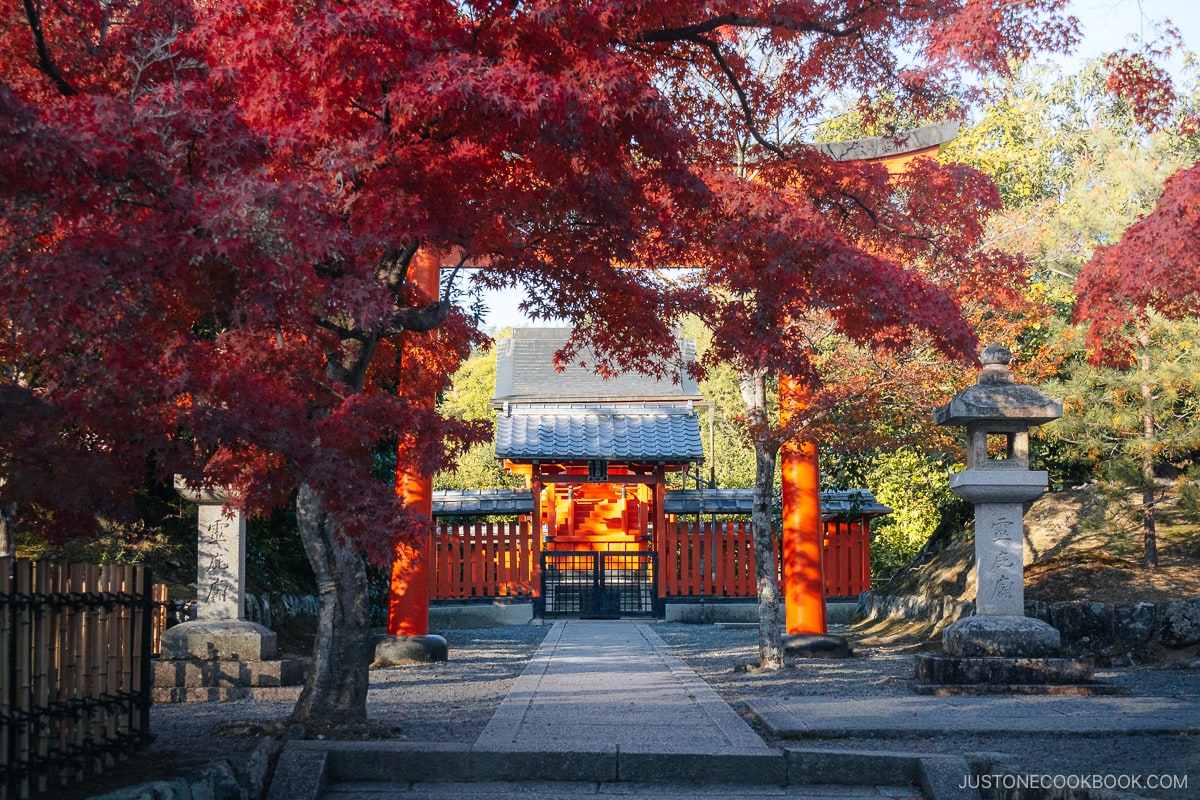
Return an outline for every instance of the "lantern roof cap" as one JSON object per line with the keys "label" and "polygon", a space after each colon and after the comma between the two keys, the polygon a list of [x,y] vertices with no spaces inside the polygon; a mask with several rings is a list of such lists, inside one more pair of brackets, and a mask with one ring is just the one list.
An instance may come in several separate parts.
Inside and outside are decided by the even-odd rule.
{"label": "lantern roof cap", "polygon": [[1061,417],[1063,412],[1062,402],[1048,397],[1035,387],[1017,383],[1008,366],[1012,357],[1010,349],[992,343],[980,353],[983,368],[975,384],[956,394],[948,404],[934,409],[934,420],[937,425],[967,425],[992,421],[1005,423],[1007,427],[1014,424],[1039,425]]}

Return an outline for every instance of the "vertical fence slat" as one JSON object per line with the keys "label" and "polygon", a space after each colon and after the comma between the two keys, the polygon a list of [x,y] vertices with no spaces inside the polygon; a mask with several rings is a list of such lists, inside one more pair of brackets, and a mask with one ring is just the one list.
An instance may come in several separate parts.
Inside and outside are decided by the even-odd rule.
{"label": "vertical fence slat", "polygon": [[668,522],[664,532],[661,549],[659,554],[661,579],[665,587],[665,593],[667,597],[677,596],[679,575],[678,560],[678,549],[680,525],[678,521]]}
{"label": "vertical fence slat", "polygon": [[[15,686],[15,677],[11,672],[11,658],[13,651],[15,608],[12,603],[14,559],[4,556],[0,561],[0,598],[7,600],[0,607],[0,679],[0,718],[7,720],[13,711],[11,687]],[[9,724],[0,725],[0,766],[4,779],[0,784],[0,800],[9,800],[12,796],[14,780],[9,770],[16,764],[16,752],[13,726]]]}
{"label": "vertical fence slat", "polygon": [[[16,633],[14,645],[15,674],[14,683],[16,694],[14,706],[16,712],[24,722],[18,726],[16,737],[16,763],[27,765],[32,755],[32,727],[30,720],[32,701],[31,649],[32,645],[33,610],[30,602],[19,602],[16,617]],[[32,597],[33,576],[31,562],[20,558],[16,563],[15,587],[18,600]],[[15,794],[24,799],[30,796],[30,783],[27,775],[18,779]]]}
{"label": "vertical fence slat", "polygon": [[464,587],[469,585],[470,566],[469,562],[470,552],[470,542],[463,534],[462,528],[456,532],[454,553],[457,563],[452,576],[452,597],[457,598],[464,597]]}
{"label": "vertical fence slat", "polygon": [[[71,611],[72,641],[69,654],[70,662],[70,682],[67,686],[70,700],[74,703],[78,703],[88,696],[88,676],[85,646],[87,640],[86,629],[88,613],[86,607],[80,606]],[[87,565],[78,564],[69,567],[70,585],[72,594],[85,595],[87,588]],[[88,739],[88,719],[82,716],[73,727],[73,748],[76,753],[82,753],[84,744]],[[76,765],[74,772],[74,782],[80,782],[86,779],[87,764],[81,759]]]}
{"label": "vertical fence slat", "polygon": [[[155,603],[153,578],[151,570],[145,567],[136,567],[134,593],[140,600],[133,618],[133,681],[131,685],[135,705],[131,709],[134,723],[131,730],[136,734],[136,741],[143,744],[149,742],[150,726],[151,658],[155,649],[153,638],[153,617],[157,616],[159,608]],[[165,606],[162,610],[165,620]]]}
{"label": "vertical fence slat", "polygon": [[529,566],[529,588],[530,594],[540,596],[543,564],[542,560],[543,540],[542,526],[535,520],[531,519],[524,523],[525,537],[527,551],[530,555]]}
{"label": "vertical fence slat", "polygon": [[520,524],[516,520],[505,524],[504,528],[507,545],[507,553],[505,581],[509,587],[508,594],[512,596],[523,596],[525,580],[524,565],[526,561],[525,543]]}
{"label": "vertical fence slat", "polygon": [[488,523],[484,560],[484,589],[483,596],[492,597],[501,595],[499,577],[497,573],[499,558],[499,538],[500,534],[495,523]]}
{"label": "vertical fence slat", "polygon": [[[54,650],[54,640],[52,636],[52,618],[55,614],[55,608],[42,603],[34,609],[34,625],[31,657],[33,661],[32,671],[34,708],[44,712],[49,709],[53,671],[51,660]],[[33,726],[32,735],[35,739],[36,760],[43,766],[49,762],[51,730],[49,717],[43,717]],[[33,585],[33,594],[41,598],[47,598],[55,588],[52,584],[52,568],[48,563],[42,562],[35,565]],[[39,793],[44,793],[48,787],[48,775],[44,768],[37,770],[36,788]]]}
{"label": "vertical fence slat", "polygon": [[[748,523],[739,523],[737,540],[739,553],[738,570],[740,578],[739,593],[743,596],[757,597],[757,587],[752,530]],[[782,563],[777,558],[777,564]]]}

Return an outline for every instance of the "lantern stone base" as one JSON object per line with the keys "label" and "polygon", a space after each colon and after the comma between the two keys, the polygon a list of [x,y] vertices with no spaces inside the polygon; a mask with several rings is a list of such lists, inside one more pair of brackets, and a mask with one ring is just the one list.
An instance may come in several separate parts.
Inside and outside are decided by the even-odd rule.
{"label": "lantern stone base", "polygon": [[161,642],[161,657],[166,660],[186,659],[256,661],[267,661],[275,658],[277,650],[277,638],[275,633],[261,625],[245,620],[193,620],[173,626],[164,632]]}
{"label": "lantern stone base", "polygon": [[448,646],[444,637],[437,635],[403,636],[398,635],[387,635],[376,639],[375,660],[372,666],[384,666],[440,662],[448,660]]}
{"label": "lantern stone base", "polygon": [[943,651],[949,656],[973,658],[986,657],[1043,658],[1057,656],[1061,649],[1061,637],[1059,631],[1047,623],[1037,619],[1021,616],[994,615],[968,617],[958,620],[943,630]]}
{"label": "lantern stone base", "polygon": [[152,701],[159,703],[218,701],[243,698],[295,700],[305,679],[309,659],[296,657],[276,658],[277,635],[263,626],[246,620],[193,620],[171,627],[164,632],[161,642],[161,657],[152,662]]}
{"label": "lantern stone base", "polygon": [[919,684],[950,685],[958,686],[975,685],[1003,686],[1088,684],[1093,681],[1094,665],[1091,659],[1079,658],[968,657],[959,657],[931,654],[916,655],[916,679]]}
{"label": "lantern stone base", "polygon": [[918,693],[947,695],[1014,694],[1091,694],[1108,693],[1109,688],[1093,682],[1094,665],[1091,659],[1060,657],[1061,637],[1057,630],[1041,620],[1016,616],[986,615],[961,619],[943,630],[943,654],[922,654],[915,657],[915,689]]}
{"label": "lantern stone base", "polygon": [[848,640],[844,636],[827,634],[786,634],[781,637],[785,656],[800,658],[847,658],[851,655]]}

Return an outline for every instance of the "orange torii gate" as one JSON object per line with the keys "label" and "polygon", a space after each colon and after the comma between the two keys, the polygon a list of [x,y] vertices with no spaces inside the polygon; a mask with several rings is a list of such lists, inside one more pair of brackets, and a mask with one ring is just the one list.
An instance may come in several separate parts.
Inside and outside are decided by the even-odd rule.
{"label": "orange torii gate", "polygon": [[[787,635],[823,634],[827,633],[822,556],[823,525],[821,513],[819,467],[815,442],[789,442],[780,453],[783,488],[783,558],[782,569]],[[904,173],[912,159],[933,154],[956,136],[959,124],[951,122],[925,126],[894,137],[873,137],[817,145],[837,160],[882,162],[892,175]],[[422,548],[408,548],[393,565],[389,607],[388,634],[395,637],[428,638],[429,593]],[[432,519],[432,476],[416,474],[404,469],[402,453],[395,488],[408,504]],[[441,259],[435,254],[422,251],[413,259],[409,282],[432,298],[438,296]],[[803,409],[808,388],[784,375],[780,383],[781,412],[785,417]],[[432,406],[434,397],[424,398]]]}
{"label": "orange torii gate", "polygon": [[[827,630],[822,553],[823,527],[820,500],[820,481],[817,447],[815,442],[795,441],[785,444],[781,451],[782,506],[782,549],[785,608],[785,632],[790,635],[825,634]],[[817,145],[837,160],[872,161],[882,163],[892,175],[902,174],[915,158],[931,155],[957,135],[958,124],[953,122],[926,126],[895,137],[875,137]],[[783,375],[780,382],[781,417],[785,418],[803,409],[808,395],[806,386]]]}

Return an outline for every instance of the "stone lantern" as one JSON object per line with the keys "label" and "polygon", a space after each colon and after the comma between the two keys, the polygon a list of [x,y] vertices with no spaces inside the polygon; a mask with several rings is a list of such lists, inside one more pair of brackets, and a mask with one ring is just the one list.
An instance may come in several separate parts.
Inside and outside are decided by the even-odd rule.
{"label": "stone lantern", "polygon": [[1011,351],[993,344],[982,352],[983,370],[976,383],[959,393],[945,406],[933,410],[936,424],[965,426],[967,435],[966,470],[950,476],[950,487],[955,495],[975,504],[976,615],[955,622],[943,631],[943,656],[926,655],[917,658],[917,679],[937,684],[1060,684],[1091,680],[1091,664],[1080,660],[1054,658],[1061,648],[1060,632],[1045,622],[1024,616],[1024,504],[1042,495],[1048,483],[1048,472],[1029,470],[1029,428],[1062,417],[1062,404],[1030,386],[1017,384],[1010,369]]}

